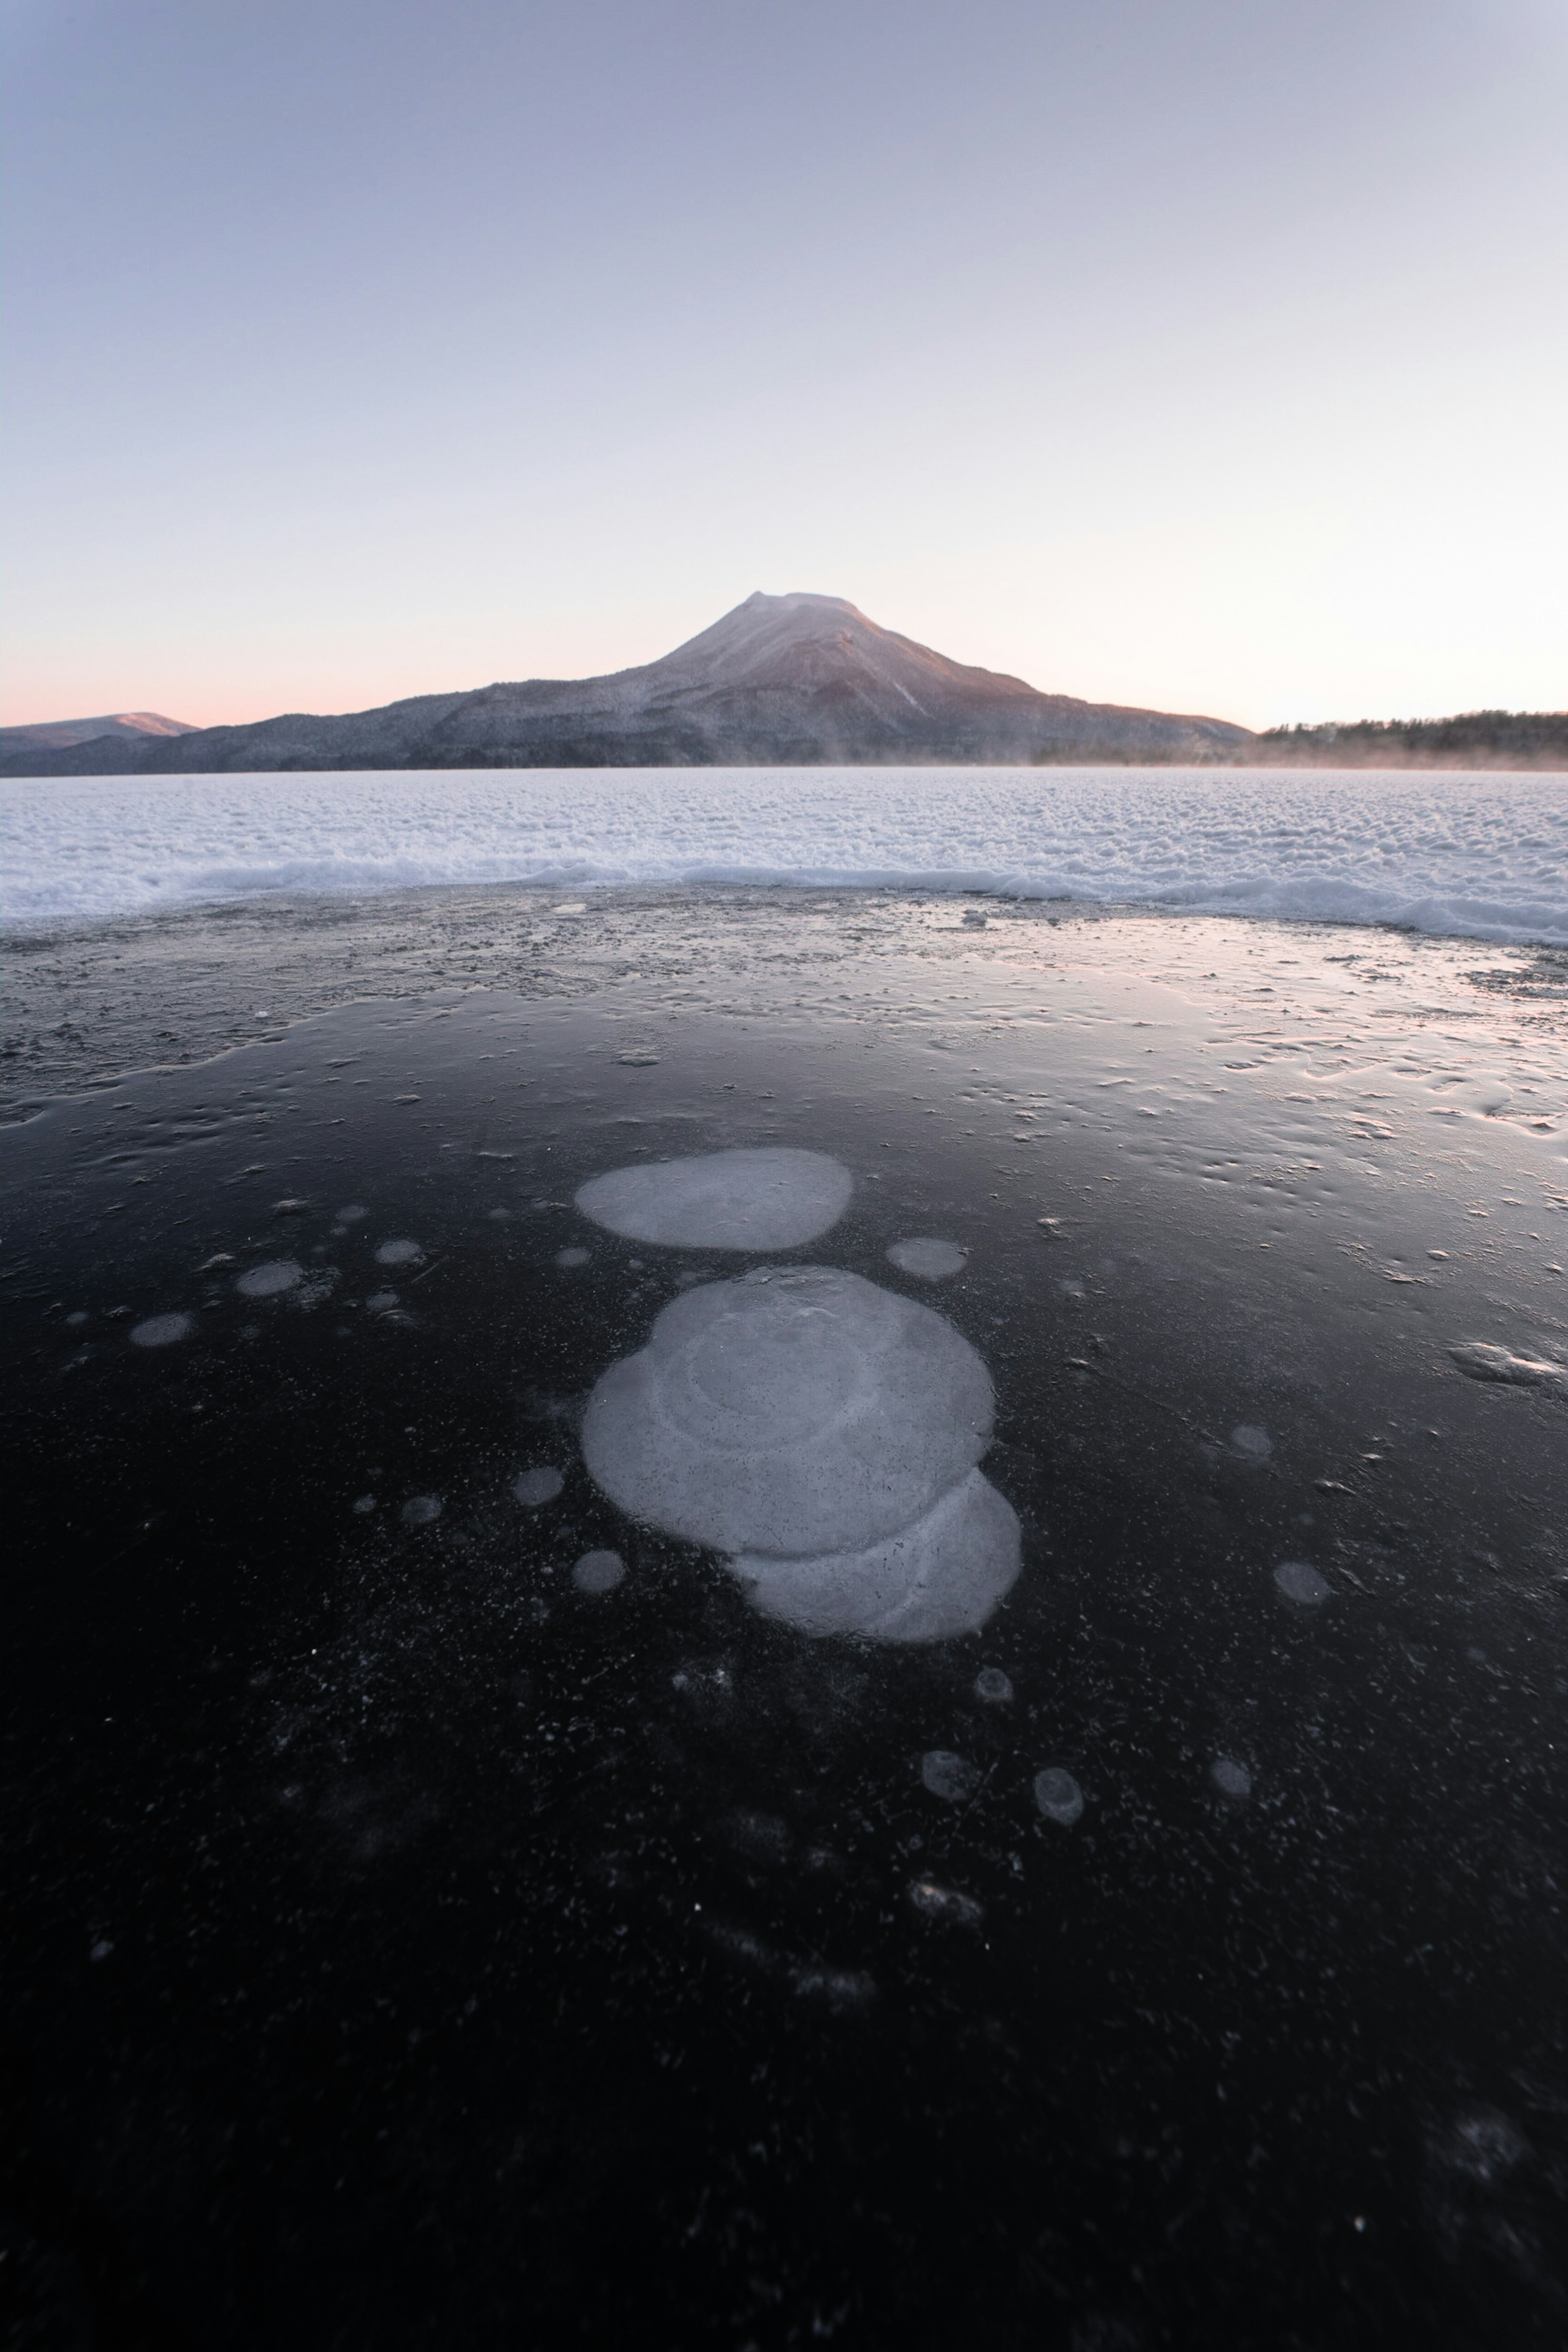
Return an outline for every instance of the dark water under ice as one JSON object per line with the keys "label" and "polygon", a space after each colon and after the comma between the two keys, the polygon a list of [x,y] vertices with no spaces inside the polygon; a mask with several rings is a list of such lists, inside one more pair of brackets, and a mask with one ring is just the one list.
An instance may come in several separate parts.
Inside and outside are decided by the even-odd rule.
{"label": "dark water under ice", "polygon": [[[1559,1164],[1496,1119],[1445,1159],[1413,1121],[1266,1089],[1132,1004],[1097,1033],[1011,1016],[901,1029],[647,1009],[613,992],[578,1007],[483,996],[348,1009],[202,1066],[141,1076],[49,1107],[9,1136],[11,1597],[5,1639],[11,2221],[35,2344],[327,2347],[588,2344],[1154,2347],[1556,2344],[1568,2325],[1563,1613],[1568,1419],[1556,1387],[1467,1376],[1449,1348],[1483,1343],[1540,1366],[1567,1360],[1542,1310]],[[811,1638],[759,1616],[722,1559],[626,1519],[587,1477],[576,1437],[589,1390],[684,1286],[780,1262],[842,1267],[947,1316],[991,1370],[998,1430],[982,1468],[1022,1522],[1023,1572],[979,1635],[923,1647]],[[634,1161],[768,1142],[829,1153],[856,1178],[843,1221],[806,1247],[764,1256],[637,1244],[590,1224],[571,1204],[586,1178]],[[886,1256],[911,1235],[956,1243],[963,1270],[926,1282]]]}

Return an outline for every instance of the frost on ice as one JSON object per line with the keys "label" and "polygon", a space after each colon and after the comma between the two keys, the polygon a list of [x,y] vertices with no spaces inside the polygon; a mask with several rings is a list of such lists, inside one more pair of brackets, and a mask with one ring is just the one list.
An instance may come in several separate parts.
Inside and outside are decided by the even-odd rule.
{"label": "frost on ice", "polygon": [[859,1633],[898,1641],[934,1641],[978,1627],[1011,1584],[1019,1568],[1019,1527],[1010,1507],[974,1468],[989,1440],[995,1406],[989,1377],[979,1357],[943,1317],[843,1271],[811,1267],[754,1274],[687,1291],[659,1315],[646,1348],[606,1371],[589,1400],[581,1441],[593,1479],[627,1514],[734,1557],[731,1563],[762,1612],[814,1633]]}
{"label": "frost on ice", "polygon": [[792,1248],[816,1238],[838,1222],[850,1202],[853,1181],[849,1171],[825,1154],[796,1149],[769,1147],[737,1150],[610,1171],[581,1185],[575,1196],[577,1207],[592,1222],[628,1239],[683,1247],[768,1250]]}

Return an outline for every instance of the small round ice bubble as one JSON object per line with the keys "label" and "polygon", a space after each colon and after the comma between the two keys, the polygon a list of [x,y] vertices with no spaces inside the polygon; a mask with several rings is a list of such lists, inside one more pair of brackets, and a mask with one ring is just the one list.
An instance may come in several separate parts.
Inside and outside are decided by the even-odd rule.
{"label": "small round ice bubble", "polygon": [[400,1238],[387,1241],[380,1245],[374,1253],[376,1264],[390,1267],[408,1265],[417,1262],[423,1255],[421,1245],[412,1239]]}
{"label": "small round ice bubble", "polygon": [[938,1749],[926,1752],[921,1759],[920,1773],[923,1783],[928,1791],[945,1801],[959,1804],[971,1797],[978,1787],[981,1776],[977,1767],[955,1752]]}
{"label": "small round ice bubble", "polygon": [[612,1171],[585,1182],[575,1194],[577,1207],[594,1223],[632,1241],[700,1249],[781,1250],[815,1239],[838,1222],[847,1209],[854,1184],[850,1171],[835,1160],[813,1151],[779,1147],[741,1149]]}
{"label": "small round ice bubble", "polygon": [[401,1515],[403,1523],[411,1527],[423,1527],[431,1524],[441,1516],[443,1506],[441,1498],[428,1495],[413,1496],[402,1506]]}
{"label": "small round ice bubble", "polygon": [[1249,1798],[1252,1783],[1251,1774],[1246,1766],[1233,1757],[1222,1756],[1215,1759],[1210,1767],[1210,1777],[1214,1784],[1225,1796],[1239,1801]]}
{"label": "small round ice bubble", "polygon": [[1036,1775],[1033,1786],[1036,1803],[1041,1814],[1065,1827],[1071,1827],[1081,1817],[1084,1809],[1084,1798],[1081,1788],[1072,1775],[1061,1767],[1051,1767]]}
{"label": "small round ice bubble", "polygon": [[293,1261],[267,1261],[254,1266],[239,1276],[235,1287],[241,1295],[255,1298],[277,1296],[297,1287],[304,1278],[302,1266]]}
{"label": "small round ice bubble", "polygon": [[538,1465],[525,1471],[514,1482],[512,1491],[516,1499],[525,1507],[537,1507],[552,1501],[563,1491],[564,1480],[562,1473],[553,1466]]}
{"label": "small round ice bubble", "polygon": [[612,1549],[592,1549],[577,1559],[572,1571],[573,1582],[579,1590],[588,1594],[601,1595],[613,1590],[626,1576],[625,1564],[620,1553]]}
{"label": "small round ice bubble", "polygon": [[173,1344],[187,1338],[194,1328],[194,1317],[188,1312],[179,1311],[146,1318],[133,1326],[129,1336],[131,1344],[143,1348],[155,1349]]}
{"label": "small round ice bubble", "polygon": [[955,1244],[936,1238],[920,1237],[899,1241],[889,1247],[886,1255],[891,1263],[906,1274],[929,1281],[944,1279],[960,1271],[967,1261],[967,1252]]}
{"label": "small round ice bubble", "polygon": [[340,1209],[336,1213],[336,1222],[341,1224],[350,1224],[362,1220],[368,1213],[366,1208],[360,1204],[350,1204]]}
{"label": "small round ice bubble", "polygon": [[1273,1570],[1273,1580],[1281,1594],[1291,1603],[1303,1607],[1316,1607],[1330,1596],[1331,1587],[1318,1570],[1305,1561],[1291,1560],[1281,1564]]}
{"label": "small round ice bubble", "polygon": [[579,1246],[568,1246],[557,1252],[554,1262],[558,1268],[564,1270],[573,1270],[590,1263],[590,1252],[585,1248]]}
{"label": "small round ice bubble", "polygon": [[1000,1668],[988,1667],[981,1670],[976,1678],[974,1687],[977,1697],[988,1705],[1001,1705],[1011,1701],[1014,1696],[1014,1687],[1009,1677]]}
{"label": "small round ice bubble", "polygon": [[1235,1451],[1243,1455],[1257,1460],[1267,1459],[1273,1452],[1272,1442],[1265,1430],[1257,1424],[1245,1423],[1238,1426],[1231,1432],[1231,1444]]}

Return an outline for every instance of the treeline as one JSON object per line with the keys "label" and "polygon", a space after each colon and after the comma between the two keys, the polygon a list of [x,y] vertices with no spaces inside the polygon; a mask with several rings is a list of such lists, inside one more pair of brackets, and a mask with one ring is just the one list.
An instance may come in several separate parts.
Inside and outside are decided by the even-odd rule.
{"label": "treeline", "polygon": [[1249,762],[1358,766],[1423,766],[1568,769],[1568,712],[1514,712],[1490,709],[1440,719],[1375,720],[1275,728],[1262,731],[1244,759]]}

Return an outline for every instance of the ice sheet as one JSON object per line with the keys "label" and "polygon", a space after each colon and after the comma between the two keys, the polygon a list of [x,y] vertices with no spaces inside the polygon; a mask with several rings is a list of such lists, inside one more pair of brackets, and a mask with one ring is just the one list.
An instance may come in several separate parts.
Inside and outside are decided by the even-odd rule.
{"label": "ice sheet", "polygon": [[8,781],[0,822],[4,856],[0,916],[8,924],[82,921],[271,893],[332,895],[427,885],[517,881],[561,886],[708,881],[865,887],[884,885],[1164,905],[1197,911],[1399,924],[1435,933],[1568,945],[1568,777],[1556,774],[1162,770],[819,769],[533,771]]}

